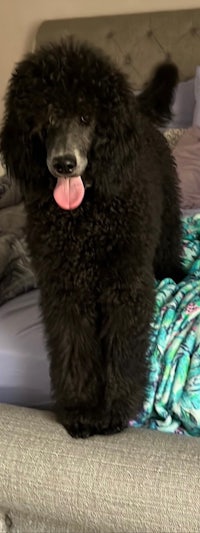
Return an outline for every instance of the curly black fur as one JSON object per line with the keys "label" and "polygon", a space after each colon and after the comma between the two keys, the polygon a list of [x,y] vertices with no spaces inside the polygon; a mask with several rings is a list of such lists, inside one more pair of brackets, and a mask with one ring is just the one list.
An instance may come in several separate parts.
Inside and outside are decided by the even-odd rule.
{"label": "curly black fur", "polygon": [[142,92],[138,96],[139,103],[141,112],[150,118],[153,122],[159,126],[164,126],[172,117],[171,109],[174,95],[174,91],[179,79],[178,68],[172,63],[165,62],[159,65],[152,74],[151,78]]}
{"label": "curly black fur", "polygon": [[[154,306],[154,273],[159,279],[169,275],[177,281],[181,275],[181,232],[178,182],[174,163],[165,139],[140,109],[142,99],[136,100],[126,78],[104,54],[86,45],[63,42],[45,47],[25,58],[15,69],[8,88],[5,117],[1,135],[1,150],[7,168],[20,184],[28,214],[27,235],[34,266],[41,292],[41,306],[45,327],[50,363],[52,391],[58,416],[71,435],[84,437],[97,433],[110,433],[122,430],[141,408],[144,399],[148,368],[146,357],[150,327]],[[71,124],[71,137],[75,128],[76,134],[73,142],[80,144],[84,162],[82,177],[86,190],[82,204],[74,211],[64,211],[54,202],[53,191],[56,181],[50,169],[52,162],[51,151],[56,142],[64,143]]]}

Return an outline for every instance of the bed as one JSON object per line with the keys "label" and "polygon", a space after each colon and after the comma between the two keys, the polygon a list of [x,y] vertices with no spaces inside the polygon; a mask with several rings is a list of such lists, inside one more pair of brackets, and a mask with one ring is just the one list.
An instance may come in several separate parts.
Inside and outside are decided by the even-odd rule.
{"label": "bed", "polygon": [[[168,59],[175,61],[180,70],[180,80],[173,103],[173,119],[164,132],[174,152],[181,181],[185,258],[190,274],[184,289],[174,287],[169,280],[157,290],[157,314],[151,341],[152,352],[159,348],[151,369],[151,391],[139,419],[129,422],[135,429],[129,429],[120,436],[107,439],[96,437],[84,443],[73,444],[49,411],[51,407],[50,387],[45,342],[38,303],[39,296],[24,236],[25,215],[19,192],[4,174],[0,179],[0,409],[1,452],[4,466],[0,465],[2,484],[0,491],[0,508],[2,512],[2,532],[11,526],[17,533],[51,531],[77,533],[87,531],[104,533],[117,532],[142,533],[199,532],[199,506],[195,506],[196,488],[199,484],[199,465],[200,461],[199,442],[195,435],[200,436],[200,406],[198,402],[199,381],[200,281],[200,150],[200,10],[134,14],[80,19],[45,21],[38,29],[34,44],[34,49],[48,41],[73,34],[100,46],[107,51],[130,77],[134,91],[138,92],[156,63]],[[161,380],[157,364],[161,351],[169,354],[165,348],[180,339],[180,331],[186,332],[180,343],[179,361],[186,361],[177,381]],[[189,367],[192,360],[192,381],[187,381],[189,388],[196,383],[192,401],[196,408],[188,413],[188,405],[182,392],[186,390],[185,381],[180,385],[180,377]],[[182,314],[172,316],[170,323],[182,324],[175,333],[166,328],[166,319],[174,309],[174,301]],[[199,341],[187,346],[188,330]],[[179,411],[171,416],[171,402],[179,406]],[[16,477],[20,475],[20,496],[16,487]],[[169,373],[169,357],[165,358],[165,371]],[[192,439],[167,433],[194,435]],[[41,474],[37,476],[34,468],[35,460]],[[158,337],[158,333],[165,331],[165,339]],[[161,430],[137,429],[142,426]],[[190,320],[186,323],[185,307]],[[157,404],[155,404],[155,389],[157,393]],[[51,473],[47,467],[51,461]],[[116,516],[115,504],[119,508]],[[180,409],[180,396],[183,400]],[[39,503],[37,492],[41,495]],[[94,475],[95,487],[92,481]]]}

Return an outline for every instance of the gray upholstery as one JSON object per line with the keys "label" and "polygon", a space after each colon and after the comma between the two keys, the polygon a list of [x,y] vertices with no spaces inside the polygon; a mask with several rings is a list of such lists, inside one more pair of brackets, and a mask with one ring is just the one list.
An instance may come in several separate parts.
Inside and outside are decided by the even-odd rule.
{"label": "gray upholstery", "polygon": [[150,431],[129,429],[119,435],[108,437],[97,437],[84,440],[73,440],[55,420],[52,414],[28,409],[0,406],[0,433],[1,437],[0,456],[0,517],[0,531],[10,531],[4,525],[10,523],[12,533],[187,533],[200,533],[200,523],[199,487],[200,483],[200,444],[198,439],[172,436]]}
{"label": "gray upholstery", "polygon": [[194,76],[195,68],[200,62],[200,9],[183,11],[122,15],[101,17],[81,18],[68,20],[46,21],[40,26],[36,38],[36,47],[50,40],[56,40],[63,36],[76,35],[79,39],[87,40],[107,51],[130,77],[134,89],[139,89],[147,78],[154,65],[166,58],[171,58],[179,67],[181,80],[186,79]]}

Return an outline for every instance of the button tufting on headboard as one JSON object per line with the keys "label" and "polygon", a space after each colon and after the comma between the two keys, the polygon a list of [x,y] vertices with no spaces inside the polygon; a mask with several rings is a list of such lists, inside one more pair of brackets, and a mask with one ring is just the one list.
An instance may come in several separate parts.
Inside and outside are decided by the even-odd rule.
{"label": "button tufting on headboard", "polygon": [[114,33],[111,31],[106,35],[107,39],[112,39],[114,37]]}
{"label": "button tufting on headboard", "polygon": [[124,58],[124,65],[130,65],[131,63],[131,58],[130,54],[126,54]]}
{"label": "button tufting on headboard", "polygon": [[39,28],[36,38],[36,47],[50,40],[57,40],[65,36],[73,35],[82,40],[86,40],[104,49],[129,76],[134,89],[140,89],[156,63],[171,59],[179,66],[180,79],[188,79],[194,76],[196,67],[200,62],[200,9],[169,12],[149,13],[83,18],[64,20],[46,21]]}
{"label": "button tufting on headboard", "polygon": [[197,36],[197,38],[200,33],[200,29],[195,27],[192,27],[191,29],[191,33],[193,36]]}

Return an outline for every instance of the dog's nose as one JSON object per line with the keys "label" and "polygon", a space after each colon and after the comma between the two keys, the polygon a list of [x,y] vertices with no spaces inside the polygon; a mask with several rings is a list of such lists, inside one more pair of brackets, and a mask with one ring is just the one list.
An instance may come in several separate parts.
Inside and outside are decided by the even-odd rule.
{"label": "dog's nose", "polygon": [[68,154],[64,156],[55,157],[53,160],[53,168],[56,172],[57,173],[61,175],[72,174],[73,170],[75,169],[77,164],[75,156]]}

